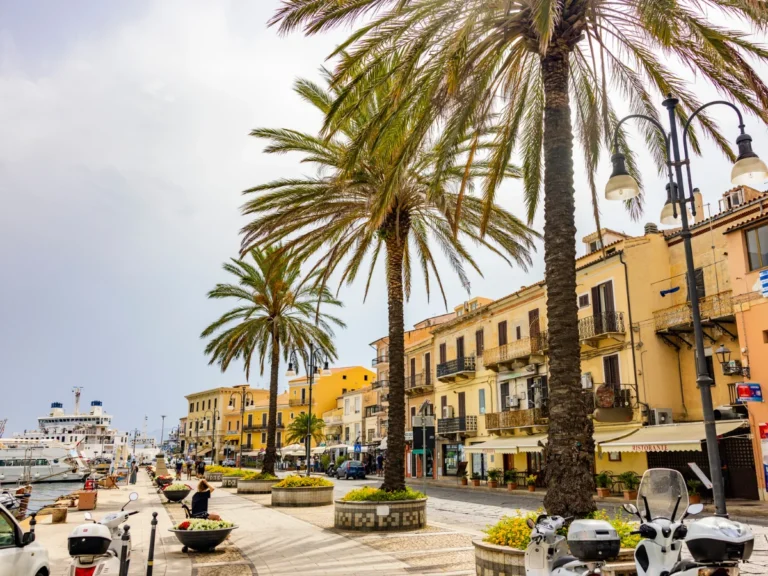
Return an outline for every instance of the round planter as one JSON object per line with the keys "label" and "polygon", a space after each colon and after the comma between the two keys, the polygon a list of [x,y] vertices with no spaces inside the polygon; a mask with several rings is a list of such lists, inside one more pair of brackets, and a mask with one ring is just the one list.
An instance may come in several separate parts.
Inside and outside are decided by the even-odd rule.
{"label": "round planter", "polygon": [[266,494],[272,492],[272,486],[279,481],[278,479],[268,480],[246,480],[240,479],[237,484],[237,494]]}
{"label": "round planter", "polygon": [[484,542],[480,539],[475,539],[472,543],[475,549],[476,574],[502,574],[512,576],[525,576],[525,551],[503,546],[496,545]]}
{"label": "round planter", "polygon": [[215,473],[207,472],[203,475],[206,481],[220,482],[222,479],[223,473],[219,472]]}
{"label": "round planter", "polygon": [[511,491],[515,490],[518,488],[518,484],[514,482],[508,482],[507,485],[508,490]]}
{"label": "round planter", "polygon": [[239,477],[237,476],[222,476],[221,482],[223,488],[237,488]]}
{"label": "round planter", "polygon": [[333,486],[321,487],[287,488],[280,488],[274,487],[274,480],[271,490],[272,499],[271,500],[272,506],[281,507],[300,507],[321,506],[333,504]]}
{"label": "round planter", "polygon": [[343,530],[368,532],[373,531],[382,531],[387,532],[416,530],[426,527],[426,508],[427,498],[416,500],[377,502],[350,502],[339,500],[335,500],[334,527]]}
{"label": "round planter", "polygon": [[235,527],[216,530],[198,530],[200,531],[170,529],[175,535],[179,541],[183,546],[182,552],[186,552],[191,549],[201,552],[208,552],[213,550],[227,538],[231,531],[238,527],[234,526]]}
{"label": "round planter", "polygon": [[191,491],[189,488],[184,490],[163,490],[163,494],[169,502],[179,502],[183,500]]}
{"label": "round planter", "polygon": [[527,488],[529,492],[535,492],[536,488],[535,485],[528,485]]}

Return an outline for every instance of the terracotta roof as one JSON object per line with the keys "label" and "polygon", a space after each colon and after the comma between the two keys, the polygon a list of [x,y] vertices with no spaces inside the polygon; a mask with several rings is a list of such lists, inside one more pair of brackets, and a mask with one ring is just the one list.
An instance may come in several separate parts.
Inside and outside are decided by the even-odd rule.
{"label": "terracotta roof", "polygon": [[764,213],[766,214],[756,216],[749,218],[742,222],[729,227],[724,231],[724,235],[744,228],[761,221],[768,221],[768,213]]}
{"label": "terracotta roof", "polygon": [[[768,192],[761,192],[754,198],[744,203],[733,209],[720,212],[697,223],[692,223],[688,226],[692,231],[726,217],[732,216],[743,209],[762,202],[768,197]],[[663,231],[665,239],[670,239],[680,234],[682,230],[681,228],[676,228]],[[741,189],[741,185],[727,191],[725,194]]]}
{"label": "terracotta roof", "polygon": [[[608,234],[613,234],[618,235],[624,237],[631,237],[625,233],[606,228],[601,228],[601,232],[603,235]],[[598,233],[599,232],[595,231],[583,237],[581,241],[585,242],[593,237],[596,238],[598,237]]]}

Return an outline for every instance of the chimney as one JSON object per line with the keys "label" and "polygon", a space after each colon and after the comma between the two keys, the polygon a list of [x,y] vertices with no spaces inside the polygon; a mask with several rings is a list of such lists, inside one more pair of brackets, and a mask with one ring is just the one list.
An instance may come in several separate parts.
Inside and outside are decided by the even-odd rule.
{"label": "chimney", "polygon": [[646,223],[644,227],[644,234],[647,235],[652,234],[656,234],[659,232],[658,227],[655,223]]}
{"label": "chimney", "polygon": [[694,188],[693,192],[694,202],[696,214],[694,218],[694,223],[697,224],[701,222],[705,219],[705,215],[703,201],[703,197],[701,193],[699,188]]}

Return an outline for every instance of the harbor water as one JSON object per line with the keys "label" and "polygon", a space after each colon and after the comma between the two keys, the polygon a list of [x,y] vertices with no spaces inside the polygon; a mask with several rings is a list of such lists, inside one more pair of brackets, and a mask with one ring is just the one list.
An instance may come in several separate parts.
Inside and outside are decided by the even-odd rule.
{"label": "harbor water", "polygon": [[77,491],[83,489],[83,482],[55,482],[53,483],[36,483],[32,485],[32,491],[28,508],[28,512],[36,511],[48,505],[54,504],[56,500],[59,496],[67,495]]}

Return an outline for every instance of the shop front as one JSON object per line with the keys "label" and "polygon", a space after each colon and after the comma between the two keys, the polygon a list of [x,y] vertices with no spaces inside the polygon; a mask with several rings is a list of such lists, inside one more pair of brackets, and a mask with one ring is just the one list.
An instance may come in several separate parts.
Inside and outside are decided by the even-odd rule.
{"label": "shop front", "polygon": [[443,476],[457,476],[459,468],[459,463],[465,461],[464,448],[463,444],[457,443],[443,444],[441,448],[442,460],[442,468],[441,472]]}

